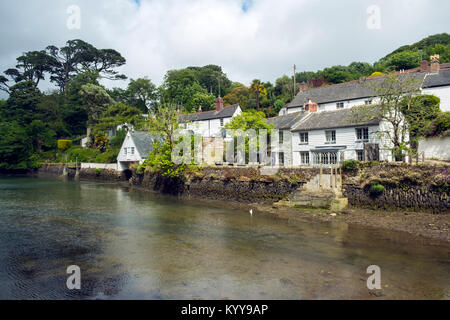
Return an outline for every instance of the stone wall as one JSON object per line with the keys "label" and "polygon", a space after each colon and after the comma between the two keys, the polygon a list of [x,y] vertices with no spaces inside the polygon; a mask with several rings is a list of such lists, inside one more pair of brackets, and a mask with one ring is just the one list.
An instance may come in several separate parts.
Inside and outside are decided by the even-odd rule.
{"label": "stone wall", "polygon": [[[425,165],[417,166],[389,164],[380,164],[363,168],[355,172],[344,174],[343,183],[343,195],[348,198],[350,204],[354,206],[370,207],[375,208],[393,208],[431,211],[437,213],[449,213],[450,209],[450,192],[449,188],[450,180],[450,166],[427,166]],[[371,193],[371,186],[378,183],[384,187],[384,191],[378,194]]]}
{"label": "stone wall", "polygon": [[258,167],[206,167],[202,169],[187,171],[184,181],[180,180],[176,181],[162,178],[150,173],[141,174],[133,173],[132,184],[148,188],[166,193],[176,194],[191,197],[196,197],[214,200],[231,200],[243,202],[252,202],[271,203],[276,202],[287,197],[294,191],[318,174],[319,168],[289,169],[280,169],[276,174],[270,175],[265,175],[261,173]]}

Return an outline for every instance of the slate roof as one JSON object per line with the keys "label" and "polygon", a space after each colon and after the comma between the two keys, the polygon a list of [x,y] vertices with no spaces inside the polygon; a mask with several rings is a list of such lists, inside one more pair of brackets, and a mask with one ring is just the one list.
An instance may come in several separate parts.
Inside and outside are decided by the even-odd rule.
{"label": "slate roof", "polygon": [[181,124],[182,123],[197,121],[211,120],[214,119],[229,118],[233,116],[236,111],[240,106],[237,104],[231,106],[225,107],[222,110],[218,111],[214,110],[210,111],[200,112],[188,114],[183,114],[179,116],[178,120]]}
{"label": "slate roof", "polygon": [[[374,78],[369,78],[361,81],[357,80],[349,82],[322,87],[306,90],[298,94],[294,100],[286,107],[288,108],[299,107],[304,105],[310,99],[314,102],[319,104],[328,103],[373,97],[375,93],[372,88],[374,86],[380,85],[384,82],[384,77],[378,77]],[[409,75],[422,83],[426,73],[413,73]]]}
{"label": "slate roof", "polygon": [[377,125],[380,121],[376,119],[361,120],[357,121],[357,116],[358,107],[329,111],[318,112],[310,113],[301,120],[298,124],[293,127],[292,131],[304,131],[324,129],[328,129],[350,127],[366,125]]}
{"label": "slate roof", "polygon": [[286,129],[291,129],[293,125],[297,123],[302,117],[303,113],[301,112],[297,112],[293,113],[290,113],[285,115],[269,118],[265,121],[269,124],[273,124],[275,129],[279,129],[283,130]]}
{"label": "slate roof", "polygon": [[424,82],[423,88],[428,88],[442,86],[446,86],[450,85],[450,72],[449,68],[444,70],[440,70],[439,73],[431,73],[426,76]]}
{"label": "slate roof", "polygon": [[144,131],[133,131],[135,132],[130,132],[130,135],[133,140],[139,154],[142,158],[147,158],[150,151],[152,151],[153,147],[152,143],[160,138],[157,137],[152,135],[148,132]]}

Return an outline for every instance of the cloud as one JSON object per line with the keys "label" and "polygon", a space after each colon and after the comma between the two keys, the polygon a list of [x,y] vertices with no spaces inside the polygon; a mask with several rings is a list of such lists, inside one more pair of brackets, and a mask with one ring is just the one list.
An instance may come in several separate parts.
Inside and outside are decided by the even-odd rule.
{"label": "cloud", "polygon": [[[373,62],[401,45],[412,43],[431,34],[448,32],[448,25],[446,13],[450,11],[450,3],[446,1],[406,0],[389,1],[385,0],[324,1],[286,0],[101,0],[94,1],[80,0],[41,0],[37,1],[21,0],[3,0],[0,5],[0,31],[2,42],[0,49],[0,71],[14,65],[16,57],[22,52],[44,48],[50,44],[60,46],[70,39],[80,38],[100,48],[115,48],[127,59],[127,65],[120,70],[132,78],[148,76],[157,84],[161,83],[167,70],[194,65],[216,64],[221,66],[232,80],[248,84],[254,78],[272,82],[281,75],[291,73],[293,64],[297,64],[297,70],[315,70],[337,64],[347,64],[353,61]],[[69,15],[66,9],[71,5],[78,5],[81,11],[81,30],[70,30],[65,26]],[[380,7],[381,30],[369,30],[366,25],[368,17],[366,10],[371,4]],[[123,86],[127,83],[107,82],[107,86],[118,85]]]}

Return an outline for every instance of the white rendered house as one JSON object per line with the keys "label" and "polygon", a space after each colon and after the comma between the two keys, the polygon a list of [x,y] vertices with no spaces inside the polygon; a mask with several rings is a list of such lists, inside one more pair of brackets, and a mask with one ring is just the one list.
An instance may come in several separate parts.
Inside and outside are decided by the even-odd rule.
{"label": "white rendered house", "polygon": [[179,116],[178,120],[180,124],[184,129],[191,130],[196,134],[206,138],[219,137],[224,137],[225,133],[225,125],[230,122],[232,118],[242,113],[242,109],[238,104],[226,107],[223,106],[223,99],[220,97],[216,99],[216,109],[211,111],[200,112],[188,114],[183,114]]}
{"label": "white rendered house", "polygon": [[319,112],[310,112],[302,117],[292,128],[292,149],[293,153],[292,157],[294,166],[304,166],[324,164],[326,165],[338,163],[348,159],[364,161],[376,160],[381,161],[393,161],[392,152],[392,144],[385,134],[392,129],[389,123],[375,119],[363,121],[355,121],[353,113],[355,109],[349,108],[350,109]]}
{"label": "white rendered house", "polygon": [[[307,102],[311,100],[318,104],[318,112],[338,110],[349,108],[362,105],[377,104],[379,100],[375,95],[373,88],[383,82],[385,76],[376,76],[348,82],[315,88],[307,89],[299,93],[291,103],[281,109],[279,115],[298,112],[304,110]],[[417,81],[419,85],[418,89],[424,94],[430,94],[439,97],[441,101],[440,107],[442,111],[450,111],[450,63],[441,64],[436,60],[432,60],[430,67],[425,59],[421,64],[422,67],[404,71],[404,74],[407,74]]]}
{"label": "white rendered house", "polygon": [[117,166],[119,171],[125,170],[129,168],[130,164],[139,163],[143,163],[144,160],[148,158],[148,153],[153,149],[153,144],[158,138],[145,131],[132,131],[128,131],[117,158]]}

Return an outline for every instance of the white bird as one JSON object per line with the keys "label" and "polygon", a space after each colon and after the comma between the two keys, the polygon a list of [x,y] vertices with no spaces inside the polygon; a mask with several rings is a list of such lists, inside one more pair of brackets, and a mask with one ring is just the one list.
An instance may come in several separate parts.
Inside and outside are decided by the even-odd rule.
{"label": "white bird", "polygon": [[249,212],[251,216],[253,215],[253,211],[252,208]]}

